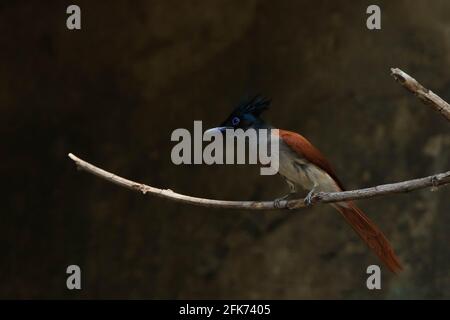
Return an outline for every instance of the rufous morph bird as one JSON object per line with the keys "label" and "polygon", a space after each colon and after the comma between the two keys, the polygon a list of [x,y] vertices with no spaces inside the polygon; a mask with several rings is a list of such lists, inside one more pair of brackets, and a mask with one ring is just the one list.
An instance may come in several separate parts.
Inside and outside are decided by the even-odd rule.
{"label": "rufous morph bird", "polygon": [[[276,200],[277,201],[286,199],[297,193],[300,187],[310,192],[304,200],[309,203],[314,192],[339,192],[345,190],[329,162],[316,147],[300,134],[286,130],[278,129],[278,131],[271,130],[271,139],[278,139],[279,147],[279,173],[289,185],[290,193],[284,197]],[[402,267],[389,242],[379,228],[351,201],[346,201],[332,204],[367,245],[392,272],[397,273],[401,271]],[[260,114],[269,107],[271,101],[257,96],[240,104],[222,124],[221,126],[207,131],[218,131],[223,132],[227,129],[236,129],[240,128],[244,130],[251,128],[256,129],[275,129],[260,118]]]}

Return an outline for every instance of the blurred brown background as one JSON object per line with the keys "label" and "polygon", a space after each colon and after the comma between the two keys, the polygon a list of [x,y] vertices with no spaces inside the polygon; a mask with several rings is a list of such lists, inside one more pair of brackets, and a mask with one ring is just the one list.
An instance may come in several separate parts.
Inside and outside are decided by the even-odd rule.
{"label": "blurred brown background", "polygon": [[[170,162],[171,132],[180,127],[191,129],[195,120],[203,120],[206,127],[219,124],[244,94],[260,92],[274,99],[272,107],[264,116],[272,125],[303,133],[326,154],[349,189],[420,177],[449,169],[450,124],[399,86],[389,75],[389,68],[398,66],[450,101],[450,3],[446,1],[375,1],[382,9],[382,31],[369,31],[366,27],[366,7],[374,1],[280,1],[205,0],[190,1],[75,1],[82,9],[82,31],[66,30],[66,7],[73,2],[2,1],[0,5],[1,50],[0,93],[2,156],[0,167],[2,182],[0,298],[445,298],[450,298],[450,204],[448,187],[435,192],[428,190],[358,202],[391,240],[407,270],[395,278],[383,269],[382,290],[377,292],[366,290],[366,266],[379,262],[333,209],[324,205],[292,213],[213,210],[188,206],[131,192],[77,170],[67,156],[68,151],[120,175],[187,194],[219,199],[242,200],[273,199],[288,191],[280,177],[260,177],[258,167],[226,166],[175,166]],[[66,290],[66,266],[77,263],[82,269],[82,291]]]}

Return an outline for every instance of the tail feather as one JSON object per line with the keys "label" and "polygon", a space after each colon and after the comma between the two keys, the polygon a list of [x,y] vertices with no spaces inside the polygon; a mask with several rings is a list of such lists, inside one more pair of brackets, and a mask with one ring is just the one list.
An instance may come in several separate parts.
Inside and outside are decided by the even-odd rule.
{"label": "tail feather", "polygon": [[348,202],[346,203],[338,204],[334,206],[342,215],[345,219],[368,246],[393,273],[398,273],[403,269],[389,242],[379,228],[352,202]]}

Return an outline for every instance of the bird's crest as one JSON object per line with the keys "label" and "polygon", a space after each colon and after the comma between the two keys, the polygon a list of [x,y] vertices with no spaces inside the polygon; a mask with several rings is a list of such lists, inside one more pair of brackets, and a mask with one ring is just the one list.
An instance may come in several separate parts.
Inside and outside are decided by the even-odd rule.
{"label": "bird's crest", "polygon": [[256,116],[258,116],[264,111],[268,109],[272,99],[268,99],[260,95],[257,95],[251,98],[245,98],[238,106],[235,111],[239,112],[240,113],[250,113]]}

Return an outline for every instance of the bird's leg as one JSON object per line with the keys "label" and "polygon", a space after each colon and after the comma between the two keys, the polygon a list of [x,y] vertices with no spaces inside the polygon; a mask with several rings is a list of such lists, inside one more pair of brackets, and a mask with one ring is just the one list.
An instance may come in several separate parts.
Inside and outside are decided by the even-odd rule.
{"label": "bird's leg", "polygon": [[290,189],[289,193],[284,196],[281,197],[274,200],[274,206],[277,208],[281,208],[281,201],[290,200],[288,199],[297,193],[296,189],[295,184],[286,179],[287,184],[289,185],[289,189]]}
{"label": "bird's leg", "polygon": [[304,200],[304,203],[307,205],[305,206],[310,206],[312,204],[312,200],[318,186],[317,184],[314,184],[313,188],[311,189],[307,195]]}

